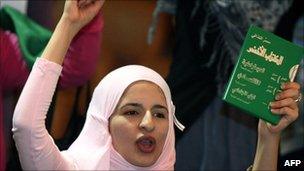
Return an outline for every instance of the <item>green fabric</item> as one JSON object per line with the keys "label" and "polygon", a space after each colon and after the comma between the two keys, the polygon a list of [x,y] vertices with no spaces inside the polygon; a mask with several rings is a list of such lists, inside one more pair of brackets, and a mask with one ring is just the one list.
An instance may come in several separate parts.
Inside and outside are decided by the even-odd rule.
{"label": "green fabric", "polygon": [[39,57],[43,51],[48,42],[50,38],[52,33],[50,31],[34,22],[34,21],[30,19],[26,16],[13,8],[9,6],[4,6],[0,11],[0,27],[5,30],[9,30],[14,33],[18,36],[20,48],[24,58],[29,68],[31,69],[37,57]]}

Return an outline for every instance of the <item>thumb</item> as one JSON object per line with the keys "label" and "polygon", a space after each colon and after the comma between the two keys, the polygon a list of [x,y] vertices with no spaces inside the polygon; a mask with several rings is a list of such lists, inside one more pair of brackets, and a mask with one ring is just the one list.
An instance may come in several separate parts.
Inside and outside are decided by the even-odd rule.
{"label": "thumb", "polygon": [[285,118],[287,117],[282,117],[278,124],[277,125],[273,125],[269,123],[267,123],[267,126],[270,131],[270,132],[275,133],[279,133],[288,126],[290,122],[289,123],[288,119]]}

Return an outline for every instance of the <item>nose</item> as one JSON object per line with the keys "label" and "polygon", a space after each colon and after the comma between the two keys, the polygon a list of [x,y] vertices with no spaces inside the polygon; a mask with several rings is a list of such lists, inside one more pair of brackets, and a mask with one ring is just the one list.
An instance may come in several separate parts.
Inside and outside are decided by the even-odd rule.
{"label": "nose", "polygon": [[141,121],[139,125],[140,128],[149,132],[153,131],[155,128],[155,126],[153,120],[152,115],[150,111],[147,111]]}

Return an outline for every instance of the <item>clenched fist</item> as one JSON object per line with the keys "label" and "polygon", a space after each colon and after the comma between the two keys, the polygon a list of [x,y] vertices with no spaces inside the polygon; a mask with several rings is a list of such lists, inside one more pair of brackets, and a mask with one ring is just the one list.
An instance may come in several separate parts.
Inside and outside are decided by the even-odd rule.
{"label": "clenched fist", "polygon": [[71,24],[75,30],[75,32],[77,32],[83,27],[87,24],[97,15],[101,8],[105,0],[66,0],[63,13],[61,20],[65,20],[63,21],[68,22]]}

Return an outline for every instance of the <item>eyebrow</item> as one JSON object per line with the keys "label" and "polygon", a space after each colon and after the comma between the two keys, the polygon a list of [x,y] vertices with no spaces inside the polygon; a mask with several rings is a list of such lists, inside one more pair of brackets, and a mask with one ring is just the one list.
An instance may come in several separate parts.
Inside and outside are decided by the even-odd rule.
{"label": "eyebrow", "polygon": [[168,113],[168,110],[165,106],[157,104],[152,107],[152,108],[165,109]]}
{"label": "eyebrow", "polygon": [[119,108],[123,108],[128,106],[139,107],[143,108],[143,105],[139,103],[128,103]]}
{"label": "eyebrow", "polygon": [[[121,109],[126,107],[129,106],[137,107],[144,108],[142,104],[138,103],[128,103],[126,104],[119,108],[121,108]],[[168,113],[168,109],[164,106],[159,104],[157,104],[153,106],[152,109],[156,109],[154,108],[159,109],[165,109]]]}

